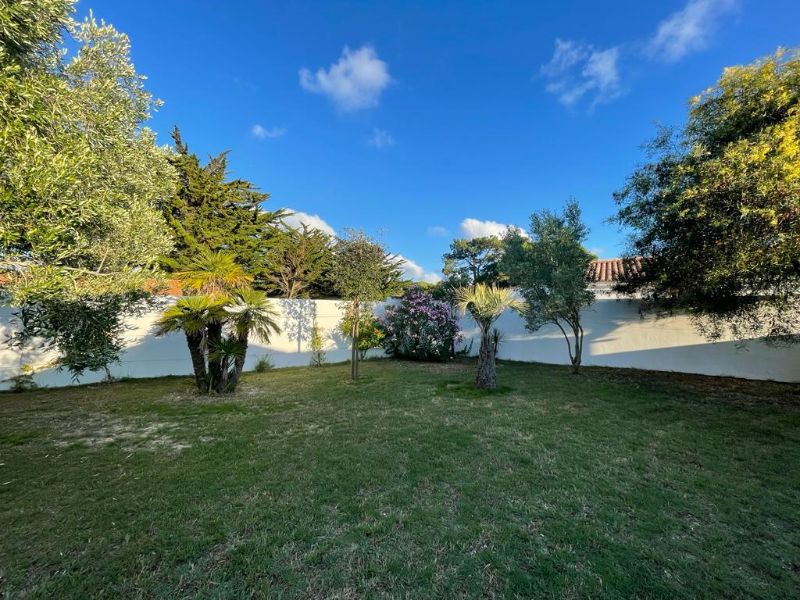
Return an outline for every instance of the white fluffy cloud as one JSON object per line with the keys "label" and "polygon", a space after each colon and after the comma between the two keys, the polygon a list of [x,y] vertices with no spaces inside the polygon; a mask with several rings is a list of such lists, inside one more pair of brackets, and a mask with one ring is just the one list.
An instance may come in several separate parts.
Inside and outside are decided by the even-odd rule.
{"label": "white fluffy cloud", "polygon": [[554,53],[550,61],[541,67],[541,73],[547,79],[546,90],[557,97],[559,102],[567,106],[573,106],[584,97],[591,98],[591,106],[612,100],[621,94],[622,90],[618,67],[619,48],[597,49],[591,45],[569,40],[556,39]]}
{"label": "white fluffy cloud", "polygon": [[342,111],[353,111],[376,106],[382,93],[391,81],[387,63],[378,58],[374,48],[370,46],[365,46],[353,51],[346,45],[339,60],[328,69],[320,68],[314,73],[303,67],[299,72],[300,85],[304,90],[329,96]]}
{"label": "white fluffy cloud", "polygon": [[431,272],[427,272],[417,263],[400,255],[396,257],[402,261],[401,267],[402,267],[404,277],[413,281],[421,281],[429,283],[435,283],[441,281],[442,277],[437,273]]}
{"label": "white fluffy cloud", "polygon": [[693,52],[701,50],[708,45],[710,37],[717,28],[721,17],[735,9],[738,4],[738,0],[690,0],[683,9],[674,13],[660,23],[655,34],[650,41],[648,47],[649,52],[652,56],[668,62],[676,62]]}
{"label": "white fluffy cloud", "polygon": [[372,135],[368,141],[368,144],[373,147],[379,149],[389,146],[394,145],[395,142],[391,134],[385,130],[374,128],[372,134]]}
{"label": "white fluffy cloud", "polygon": [[[484,221],[472,218],[465,218],[460,225],[460,230],[463,237],[469,240],[480,237],[503,237],[508,230],[516,226],[505,224],[490,220]],[[520,232],[525,235],[524,231]]]}
{"label": "white fluffy cloud", "polygon": [[314,214],[310,214],[300,211],[294,211],[289,208],[285,209],[293,213],[289,216],[284,218],[283,222],[290,227],[297,228],[304,224],[310,228],[319,230],[331,235],[336,235],[335,230],[325,221],[318,215]]}
{"label": "white fluffy cloud", "polygon": [[282,136],[288,131],[284,128],[273,127],[275,128],[267,128],[259,124],[254,124],[251,129],[251,135],[258,139],[277,138]]}

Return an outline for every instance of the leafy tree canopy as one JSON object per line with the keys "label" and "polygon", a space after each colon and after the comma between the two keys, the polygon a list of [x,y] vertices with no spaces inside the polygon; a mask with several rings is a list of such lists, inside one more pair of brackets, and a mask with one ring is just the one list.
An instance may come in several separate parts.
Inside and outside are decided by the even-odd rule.
{"label": "leafy tree canopy", "polygon": [[335,290],[341,298],[347,302],[347,310],[345,318],[350,318],[351,328],[351,376],[354,380],[358,378],[358,363],[359,317],[364,307],[373,302],[383,300],[390,295],[402,291],[405,282],[401,281],[401,261],[387,252],[383,246],[362,232],[350,230],[345,237],[338,240],[334,247],[334,256],[328,276]]}
{"label": "leafy tree canopy", "polygon": [[232,253],[251,276],[263,280],[267,269],[267,256],[271,239],[276,233],[276,226],[284,211],[269,212],[262,209],[260,205],[269,198],[268,194],[260,192],[251,182],[241,179],[227,180],[227,152],[214,156],[204,166],[197,155],[190,152],[177,127],[172,134],[176,150],[171,159],[172,164],[179,174],[179,185],[176,192],[163,205],[164,215],[172,230],[176,240],[175,250],[167,267],[179,271],[183,262],[204,251]]}
{"label": "leafy tree canopy", "polygon": [[144,78],[136,72],[130,60],[129,38],[91,16],[79,24],[72,20],[73,2],[64,0],[28,0],[0,3],[0,268],[12,277],[4,291],[20,309],[16,315],[21,326],[11,343],[23,346],[34,341],[60,352],[59,364],[77,376],[84,371],[105,368],[117,359],[122,346],[123,318],[142,309],[147,287],[153,287],[158,258],[172,248],[172,240],[158,206],[172,195],[177,181],[166,149],[156,146],[154,134],[143,125],[159,104],[144,87]]}
{"label": "leafy tree canopy", "polygon": [[569,201],[561,215],[546,210],[531,215],[530,239],[524,238],[519,231],[512,230],[505,238],[506,249],[502,264],[504,272],[508,273],[511,284],[517,286],[525,301],[525,307],[521,312],[530,331],[535,331],[547,323],[559,328],[566,340],[572,365],[577,371],[580,367],[583,341],[583,329],[581,323],[581,310],[593,302],[595,295],[587,286],[586,273],[593,256],[582,246],[589,231],[582,222],[579,205],[574,201]]}
{"label": "leafy tree canopy", "polygon": [[727,332],[739,338],[767,335],[772,339],[788,339],[798,326],[798,279],[800,275],[800,53],[781,51],[749,65],[726,68],[717,84],[691,100],[687,123],[679,132],[663,131],[650,145],[651,161],[635,171],[615,197],[619,205],[616,221],[632,230],[631,254],[647,258],[645,273],[621,286],[629,292],[641,292],[653,305],[687,309],[697,317],[699,326],[712,338]]}
{"label": "leafy tree canopy", "polygon": [[503,280],[499,268],[499,262],[502,256],[503,248],[502,239],[492,236],[490,237],[480,237],[469,240],[465,239],[456,239],[451,243],[449,251],[443,255],[443,272],[448,283],[454,288],[466,286],[473,286],[479,283],[493,284]]}
{"label": "leafy tree canopy", "polygon": [[321,283],[333,259],[333,241],[329,235],[324,232],[303,224],[297,228],[288,227],[277,229],[270,242],[267,263],[266,275],[268,288],[286,298],[307,297],[313,293],[315,284]]}
{"label": "leafy tree canopy", "polygon": [[[103,294],[139,288],[160,255],[169,251],[172,243],[157,205],[172,195],[176,180],[165,149],[156,146],[154,134],[143,125],[159,104],[144,87],[144,78],[136,73],[130,59],[129,38],[91,16],[79,24],[69,19],[70,2],[37,1],[4,3],[0,8],[0,23],[11,27],[2,34],[18,40],[0,51],[0,248],[0,261],[18,273],[10,289],[17,303],[41,297],[80,297],[85,294]],[[71,55],[61,52],[62,35],[66,32],[77,48]]]}

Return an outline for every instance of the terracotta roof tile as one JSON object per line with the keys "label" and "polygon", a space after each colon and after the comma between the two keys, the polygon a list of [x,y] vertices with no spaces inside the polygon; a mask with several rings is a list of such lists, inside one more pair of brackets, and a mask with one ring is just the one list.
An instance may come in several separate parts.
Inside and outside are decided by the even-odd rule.
{"label": "terracotta roof tile", "polygon": [[590,282],[597,283],[611,283],[621,281],[626,279],[632,275],[642,272],[642,259],[638,257],[636,258],[627,260],[622,258],[604,259],[593,260],[590,264],[587,270],[587,278]]}

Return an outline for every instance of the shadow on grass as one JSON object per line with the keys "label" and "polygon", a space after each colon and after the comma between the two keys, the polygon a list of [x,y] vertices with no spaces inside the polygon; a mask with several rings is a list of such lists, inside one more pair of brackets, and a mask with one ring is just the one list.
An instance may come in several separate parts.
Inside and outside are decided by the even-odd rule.
{"label": "shadow on grass", "polygon": [[452,380],[440,382],[436,386],[436,392],[438,396],[456,398],[480,398],[507,395],[515,390],[508,386],[499,386],[492,390],[480,389],[476,387],[474,381]]}

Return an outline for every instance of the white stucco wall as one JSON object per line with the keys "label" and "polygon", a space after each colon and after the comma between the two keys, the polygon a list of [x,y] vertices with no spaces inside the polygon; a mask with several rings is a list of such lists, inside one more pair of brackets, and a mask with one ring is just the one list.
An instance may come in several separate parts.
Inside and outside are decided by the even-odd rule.
{"label": "white stucco wall", "polygon": [[[769,346],[758,340],[750,340],[745,345],[732,340],[710,342],[697,332],[688,316],[681,315],[659,318],[653,315],[640,316],[638,300],[618,299],[607,295],[598,297],[594,304],[582,313],[582,322],[585,332],[583,364],[588,365],[635,368],[793,382],[800,381],[800,345],[788,348]],[[514,313],[506,312],[496,324],[504,336],[499,350],[499,357],[504,359],[559,364],[570,364],[566,343],[560,329],[548,325],[535,333],[528,332],[521,317]],[[462,319],[462,327],[468,340],[474,338],[473,353],[477,352],[479,342],[477,327],[468,319]]]}
{"label": "white stucco wall", "polygon": [[[743,346],[733,341],[709,342],[694,329],[688,317],[674,316],[659,319],[653,316],[640,317],[637,301],[601,296],[584,314],[585,341],[583,361],[585,365],[625,367],[786,381],[800,381],[800,346],[785,348],[770,347],[756,340]],[[317,322],[325,339],[328,363],[349,360],[348,342],[337,331],[342,312],[340,303],[332,300],[274,300],[281,313],[280,321],[283,331],[268,347],[254,341],[250,346],[246,368],[251,370],[258,359],[266,353],[275,367],[308,365],[310,360],[309,339],[315,311]],[[114,377],[147,377],[191,374],[191,366],[183,334],[175,334],[161,338],[154,337],[153,328],[158,312],[131,321],[127,337],[128,343],[120,364],[111,366]],[[569,363],[564,337],[556,327],[546,327],[535,333],[526,332],[523,320],[514,313],[505,313],[496,324],[503,333],[499,356],[506,359],[561,364]],[[20,353],[1,343],[11,331],[11,308],[0,307],[0,381],[14,375],[22,363],[44,364],[53,359],[38,352]],[[36,380],[40,386],[59,386],[72,384],[70,374],[50,368],[37,373]],[[466,338],[465,345],[474,338],[473,353],[478,351],[477,328],[466,316],[461,323]],[[79,383],[97,382],[104,377],[104,373],[86,373]],[[0,382],[0,390],[9,387],[9,382]],[[382,356],[382,351],[371,351],[371,356]],[[383,312],[383,305],[377,305],[376,314]]]}
{"label": "white stucco wall", "polygon": [[[333,300],[273,300],[281,315],[279,320],[282,330],[280,335],[273,336],[268,346],[256,340],[250,342],[245,369],[252,369],[261,356],[267,353],[274,367],[302,366],[310,364],[311,353],[309,347],[310,336],[315,316],[325,343],[327,362],[340,362],[349,360],[349,342],[337,331],[342,315],[341,303]],[[111,366],[113,377],[149,377],[192,374],[191,363],[183,334],[179,333],[157,338],[153,333],[160,310],[131,320],[126,336],[127,345],[120,363]],[[12,308],[0,306],[0,380],[4,380],[16,374],[23,363],[29,363],[39,367],[52,361],[55,355],[34,351],[20,352],[2,343],[12,331]],[[52,387],[73,384],[69,372],[48,368],[36,373],[35,380],[38,385]],[[88,372],[80,378],[79,383],[92,383],[104,379],[105,373]],[[371,350],[369,356],[383,356],[381,350]],[[0,381],[0,391],[11,385],[6,381]],[[382,314],[382,305],[377,305],[376,314]]]}

